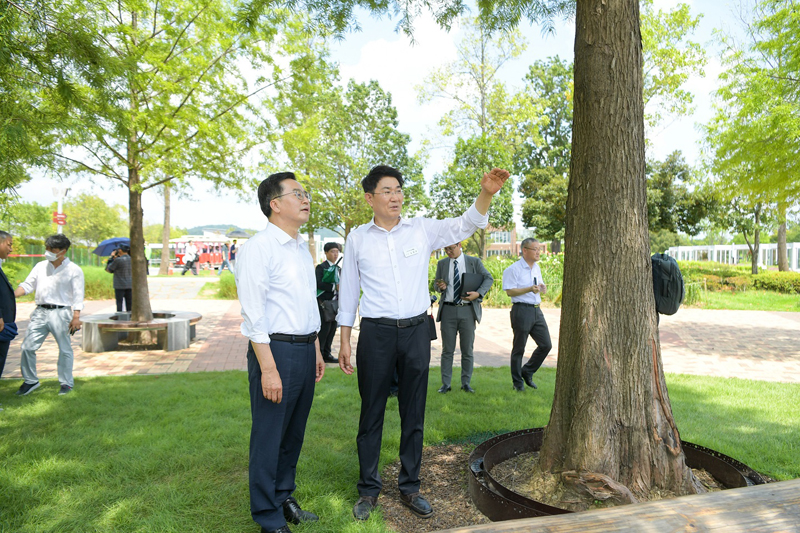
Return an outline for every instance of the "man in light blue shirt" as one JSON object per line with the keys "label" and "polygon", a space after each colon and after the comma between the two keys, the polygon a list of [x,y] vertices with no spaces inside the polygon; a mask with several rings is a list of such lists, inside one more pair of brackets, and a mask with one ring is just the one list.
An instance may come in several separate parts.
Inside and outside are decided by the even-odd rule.
{"label": "man in light blue shirt", "polygon": [[[514,334],[510,365],[514,390],[524,392],[524,384],[536,389],[532,376],[540,367],[552,347],[549,331],[540,307],[542,295],[547,292],[538,263],[541,252],[541,246],[538,240],[529,238],[521,242],[522,258],[510,266],[503,273],[503,289],[511,298],[513,304],[510,315],[512,329]],[[525,366],[521,365],[528,337],[532,337],[538,346]]]}

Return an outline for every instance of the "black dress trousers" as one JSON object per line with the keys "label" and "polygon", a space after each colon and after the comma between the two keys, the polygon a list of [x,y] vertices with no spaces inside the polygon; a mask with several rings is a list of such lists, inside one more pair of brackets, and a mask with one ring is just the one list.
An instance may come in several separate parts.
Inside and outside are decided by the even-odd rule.
{"label": "black dress trousers", "polygon": [[283,394],[281,403],[274,403],[264,397],[261,384],[261,370],[252,345],[248,343],[247,359],[252,421],[250,444],[249,483],[252,518],[267,530],[277,529],[286,524],[282,507],[283,502],[294,493],[296,469],[304,438],[306,424],[313,400],[316,375],[316,356],[314,343],[292,343],[273,340],[270,345],[274,360],[282,381]]}
{"label": "black dress trousers", "polygon": [[357,374],[361,403],[361,408],[357,442],[360,470],[360,477],[357,487],[359,495],[377,497],[382,490],[382,481],[378,470],[385,410],[395,368],[399,376],[398,404],[401,423],[401,436],[399,452],[401,467],[398,479],[399,490],[403,495],[418,492],[420,485],[419,476],[422,454],[424,422],[431,348],[430,331],[426,321],[407,327],[381,324],[362,318],[356,354]]}

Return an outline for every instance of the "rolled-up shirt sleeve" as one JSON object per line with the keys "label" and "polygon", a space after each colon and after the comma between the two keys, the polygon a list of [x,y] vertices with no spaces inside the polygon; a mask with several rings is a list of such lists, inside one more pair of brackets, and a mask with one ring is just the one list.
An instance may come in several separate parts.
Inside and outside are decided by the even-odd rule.
{"label": "rolled-up shirt sleeve", "polygon": [[26,295],[29,294],[35,290],[37,283],[36,284],[39,269],[39,265],[37,263],[32,269],[24,281],[18,286],[24,290]]}
{"label": "rolled-up shirt sleeve", "polygon": [[85,280],[83,271],[78,267],[76,266],[75,270],[76,270],[75,274],[71,277],[72,301],[72,311],[79,311],[83,310],[84,306]]}
{"label": "rolled-up shirt sleeve", "polygon": [[430,246],[433,251],[462,241],[471,236],[474,232],[487,226],[489,221],[488,210],[486,215],[481,215],[473,202],[469,209],[459,217],[449,218],[440,220],[432,219],[425,219],[426,231],[430,240]]}
{"label": "rolled-up shirt sleeve", "polygon": [[261,254],[261,248],[257,246],[253,248],[243,245],[238,251],[238,256],[235,267],[235,277],[238,296],[242,309],[243,322],[241,326],[241,333],[255,343],[270,344],[269,332],[270,328],[269,320],[266,311],[266,304],[267,294],[270,289],[269,277],[270,269],[269,258]]}
{"label": "rolled-up shirt sleeve", "polygon": [[339,304],[339,309],[337,317],[338,326],[352,327],[355,321],[360,291],[360,281],[356,249],[357,247],[357,235],[350,233],[345,244],[343,263],[340,275]]}

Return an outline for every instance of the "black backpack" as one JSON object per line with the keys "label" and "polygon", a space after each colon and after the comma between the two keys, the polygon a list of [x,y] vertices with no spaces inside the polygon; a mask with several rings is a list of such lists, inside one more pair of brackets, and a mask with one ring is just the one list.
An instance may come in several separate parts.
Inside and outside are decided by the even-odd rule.
{"label": "black backpack", "polygon": [[667,254],[655,254],[651,257],[653,277],[653,286],[657,313],[668,315],[672,315],[676,313],[684,299],[685,295],[684,282],[678,265],[676,260]]}

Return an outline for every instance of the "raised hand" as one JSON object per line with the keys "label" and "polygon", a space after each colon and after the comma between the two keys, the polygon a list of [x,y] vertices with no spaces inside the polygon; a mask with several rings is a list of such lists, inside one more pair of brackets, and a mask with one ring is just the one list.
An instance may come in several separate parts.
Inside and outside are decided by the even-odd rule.
{"label": "raised hand", "polygon": [[493,195],[497,193],[502,187],[506,180],[509,178],[510,174],[507,170],[495,168],[489,172],[485,173],[481,181],[481,186],[483,190]]}

